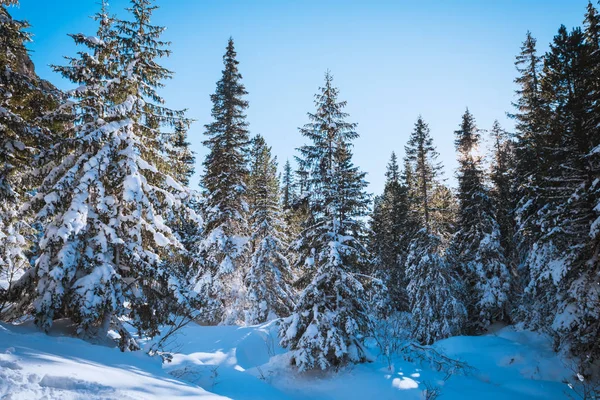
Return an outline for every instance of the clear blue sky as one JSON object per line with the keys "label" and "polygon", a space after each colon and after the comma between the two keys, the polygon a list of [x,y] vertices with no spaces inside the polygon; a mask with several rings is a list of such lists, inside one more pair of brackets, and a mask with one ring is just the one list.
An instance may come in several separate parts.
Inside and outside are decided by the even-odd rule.
{"label": "clear blue sky", "polygon": [[[173,55],[163,63],[175,72],[175,78],[168,82],[163,94],[171,108],[188,108],[190,116],[197,120],[189,133],[193,149],[197,154],[197,174],[192,183],[196,186],[205,152],[202,142],[203,125],[210,121],[210,96],[221,73],[223,53],[229,36],[234,38],[250,106],[248,116],[251,132],[264,135],[282,164],[304,141],[296,129],[307,122],[306,112],[313,110],[313,96],[323,81],[325,70],[330,69],[341,92],[341,99],[349,101],[347,109],[361,136],[355,143],[355,161],[368,175],[371,191],[378,193],[383,187],[385,165],[393,149],[402,157],[405,143],[419,113],[428,121],[451,185],[456,165],[452,136],[467,105],[475,116],[480,128],[490,129],[494,118],[510,129],[513,123],[504,116],[513,101],[515,71],[513,63],[528,28],[538,40],[539,49],[544,51],[561,24],[571,27],[581,24],[588,0],[424,0],[420,1],[344,0],[261,1],[257,0],[160,0],[153,22],[168,27],[164,37],[172,42]],[[96,0],[21,0],[20,8],[10,10],[15,17],[30,21],[35,40],[30,46],[38,74],[63,88],[71,87],[47,66],[64,63],[62,56],[74,56],[76,49],[67,33],[95,33],[95,24],[88,16],[97,11]],[[111,10],[120,15],[128,0],[112,0]]]}

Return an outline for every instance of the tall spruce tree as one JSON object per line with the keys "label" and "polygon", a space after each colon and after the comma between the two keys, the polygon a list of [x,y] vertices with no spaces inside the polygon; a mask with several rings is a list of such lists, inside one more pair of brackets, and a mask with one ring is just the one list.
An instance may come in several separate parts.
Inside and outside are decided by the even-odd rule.
{"label": "tall spruce tree", "polygon": [[75,42],[89,48],[92,53],[82,52],[66,66],[54,68],[80,86],[71,93],[76,121],[59,144],[44,154],[47,175],[30,205],[44,229],[35,266],[37,286],[34,304],[37,325],[48,331],[54,319],[67,316],[76,323],[80,334],[86,336],[104,335],[112,325],[121,335],[120,346],[123,350],[137,348],[137,344],[122,325],[122,319],[126,317],[141,335],[156,336],[161,325],[174,323],[174,316],[193,312],[195,298],[188,284],[189,274],[179,269],[182,245],[166,222],[173,219],[174,212],[195,217],[194,212],[184,205],[189,194],[165,167],[169,140],[158,129],[162,126],[173,126],[185,120],[183,113],[165,108],[156,90],[173,74],[157,63],[157,59],[170,55],[165,44],[158,39],[165,28],[151,25],[150,18],[155,7],[149,0],[132,0],[129,9],[132,21],[112,20],[104,8],[96,17],[100,25],[96,36],[72,35]]}
{"label": "tall spruce tree", "polygon": [[173,133],[169,132],[169,144],[170,166],[173,170],[173,174],[177,181],[188,187],[189,185],[189,181],[195,170],[195,159],[194,152],[190,149],[190,145],[188,138],[189,121],[179,120],[175,124]]}
{"label": "tall spruce tree", "polygon": [[[598,164],[594,164],[595,152],[599,143],[597,126],[593,124],[597,117],[597,78],[594,71],[597,67],[594,57],[597,46],[585,37],[595,37],[593,33],[585,34],[578,27],[569,32],[562,25],[544,59],[544,73],[541,82],[541,95],[550,111],[548,122],[548,134],[540,144],[545,150],[544,156],[548,167],[544,176],[542,191],[544,206],[537,218],[541,233],[532,250],[528,260],[531,276],[528,293],[533,299],[533,304],[540,306],[541,323],[557,332],[560,339],[574,348],[598,358],[597,339],[600,330],[599,315],[600,295],[597,289],[599,283],[598,236],[593,227],[598,215],[597,206],[597,190]],[[587,29],[592,29],[593,24],[589,23]],[[588,10],[589,20],[593,18]]]}
{"label": "tall spruce tree", "polygon": [[436,150],[428,126],[420,116],[405,148],[406,155],[405,166],[405,180],[409,188],[410,211],[413,230],[405,264],[406,276],[408,283],[407,291],[411,314],[414,316],[412,330],[415,337],[424,344],[436,340],[463,332],[466,314],[461,295],[462,288],[454,267],[446,262],[445,255],[450,232],[445,231],[453,226],[451,222],[453,203],[451,193],[443,185],[440,178],[442,166],[437,160],[438,154]]}
{"label": "tall spruce tree", "polygon": [[441,163],[437,161],[439,155],[435,149],[428,125],[424,121],[420,115],[415,124],[415,128],[410,137],[405,149],[407,164],[411,167],[406,170],[411,172],[409,189],[413,205],[413,216],[418,219],[419,225],[429,231],[432,223],[431,219],[432,209],[431,203],[434,188],[438,182],[442,169]]}
{"label": "tall spruce tree", "polygon": [[500,230],[500,241],[503,248],[513,276],[515,275],[515,227],[514,210],[516,206],[516,202],[514,197],[514,168],[515,164],[514,153],[514,143],[511,139],[510,134],[501,127],[500,123],[496,120],[493,124],[490,134],[493,145],[492,152],[492,161],[490,169],[490,178],[492,185],[490,195],[494,208],[496,217]]}
{"label": "tall spruce tree", "polygon": [[507,321],[509,316],[509,298],[511,283],[511,277],[501,244],[501,231],[495,217],[493,205],[484,181],[485,177],[479,152],[480,133],[475,123],[474,117],[467,109],[463,116],[459,129],[455,132],[456,138],[455,142],[459,160],[458,181],[459,185],[458,194],[459,201],[458,230],[453,239],[451,257],[458,267],[466,288],[466,303],[469,316],[469,329],[475,332],[486,328],[492,323],[498,321]]}
{"label": "tall spruce tree", "polygon": [[279,197],[279,184],[276,159],[271,156],[271,150],[261,136],[256,136],[253,140],[251,163],[248,190],[251,199],[250,206],[251,236],[252,252],[249,269],[245,281],[247,289],[246,312],[245,321],[249,324],[261,323],[279,317],[287,317],[294,308],[294,293],[291,284],[293,278],[289,261],[285,253],[287,248],[285,235],[286,229]]}
{"label": "tall spruce tree", "polygon": [[296,201],[296,190],[293,171],[289,160],[287,160],[284,166],[284,170],[282,180],[282,184],[283,188],[282,193],[282,206],[284,211],[291,209]]}
{"label": "tall spruce tree", "polygon": [[527,32],[519,54],[516,58],[515,65],[519,76],[514,80],[518,87],[516,91],[518,99],[513,105],[516,109],[516,113],[509,115],[516,120],[514,182],[513,190],[517,203],[515,211],[516,235],[516,254],[520,279],[519,286],[526,287],[529,282],[529,275],[527,258],[531,252],[532,247],[540,233],[540,229],[536,219],[539,209],[543,207],[543,202],[540,196],[546,166],[542,141],[547,132],[546,122],[548,115],[547,108],[542,98],[540,85],[542,58],[537,54],[536,45],[536,39],[532,37],[531,32]]}
{"label": "tall spruce tree", "polygon": [[43,143],[47,143],[53,140],[52,130],[58,133],[62,127],[61,120],[55,112],[57,106],[62,99],[62,94],[47,82],[40,79],[36,74],[25,45],[31,40],[31,36],[26,30],[29,26],[26,22],[14,20],[8,12],[7,6],[18,5],[18,1],[1,0],[0,5],[0,94],[0,319],[12,319],[24,307],[20,304],[27,301],[27,296],[22,294],[22,290],[31,283],[31,273],[24,276],[25,271],[29,269],[29,252],[34,234],[31,215],[22,213],[23,205],[27,198],[27,192],[35,188],[39,182],[39,177],[34,175],[33,164]]}
{"label": "tall spruce tree", "polygon": [[[308,215],[307,209],[308,205],[307,198],[303,197],[302,200],[299,195],[300,185],[296,178],[297,173],[293,170],[288,159],[284,166],[284,170],[282,178],[282,186],[281,202],[283,211],[283,215],[286,225],[288,239],[293,242],[297,238]],[[290,261],[294,263],[294,253],[289,251]]]}
{"label": "tall spruce tree", "polygon": [[406,289],[407,283],[404,268],[406,255],[412,228],[408,217],[409,213],[408,188],[403,184],[396,154],[392,152],[385,176],[386,180],[383,194],[375,199],[371,221],[370,251],[374,259],[372,272],[383,279],[386,283],[392,307],[399,311],[408,311],[408,303]]}
{"label": "tall spruce tree", "polygon": [[205,304],[203,320],[208,323],[221,323],[230,324],[244,322],[244,278],[247,268],[248,251],[246,247],[249,235],[247,191],[249,136],[245,112],[249,104],[243,97],[248,94],[241,81],[242,77],[239,71],[233,39],[230,38],[223,59],[225,68],[222,72],[222,78],[218,81],[215,93],[211,95],[213,122],[207,125],[205,134],[209,137],[203,144],[210,150],[204,162],[205,171],[201,181],[206,197],[204,204],[205,230],[199,246],[198,256],[203,263],[203,273],[199,276],[196,290],[202,295]]}
{"label": "tall spruce tree", "polygon": [[369,199],[364,190],[367,184],[364,179],[365,174],[352,164],[351,142],[358,137],[355,124],[346,121],[348,114],[343,111],[346,102],[338,100],[338,89],[332,85],[333,78],[328,72],[325,77],[325,84],[315,97],[316,113],[309,113],[310,122],[299,130],[311,143],[300,147],[300,168],[309,172],[311,220],[312,224],[302,232],[298,247],[301,253],[298,262],[307,271],[301,282],[306,284],[296,304],[293,314],[283,321],[280,330],[281,344],[291,350],[292,362],[301,370],[335,367],[351,362],[359,362],[365,359],[364,350],[358,336],[366,332],[369,322],[368,312],[364,297],[364,287],[354,274],[364,259],[365,249],[357,236],[364,230],[361,218],[366,213]]}
{"label": "tall spruce tree", "polygon": [[435,234],[423,228],[415,234],[407,255],[406,270],[409,281],[407,290],[410,303],[412,319],[412,336],[418,341],[424,344],[430,344],[441,339],[462,334],[466,323],[467,311],[460,295],[463,286],[457,277],[454,267],[449,264],[444,254],[446,245],[439,234]]}

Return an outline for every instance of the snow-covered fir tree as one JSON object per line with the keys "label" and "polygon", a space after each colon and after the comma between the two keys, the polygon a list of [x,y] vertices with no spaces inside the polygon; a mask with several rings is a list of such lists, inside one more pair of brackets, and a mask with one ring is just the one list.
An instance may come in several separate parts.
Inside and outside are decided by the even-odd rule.
{"label": "snow-covered fir tree", "polygon": [[360,362],[366,358],[359,338],[368,329],[369,319],[363,286],[354,273],[364,258],[365,249],[357,236],[364,230],[361,217],[365,215],[369,199],[364,190],[367,184],[364,179],[365,174],[352,164],[351,141],[358,137],[355,124],[345,121],[348,116],[343,110],[346,105],[345,101],[338,101],[338,89],[333,86],[333,78],[328,72],[325,77],[325,84],[315,97],[316,113],[309,113],[310,122],[300,129],[302,135],[309,139],[310,143],[299,148],[301,168],[309,172],[311,220],[312,224],[303,231],[296,246],[300,251],[299,262],[307,273],[300,279],[304,286],[292,315],[283,321],[280,328],[281,344],[291,350],[291,360],[301,371],[319,368],[337,367],[350,362]]}
{"label": "snow-covered fir tree", "polygon": [[[293,241],[299,234],[302,229],[303,224],[307,218],[307,198],[304,197],[301,199],[298,194],[300,185],[296,178],[296,172],[292,170],[291,164],[288,159],[284,165],[282,181],[281,201],[284,219],[286,224],[286,234],[289,241]],[[290,262],[294,263],[294,253],[289,251]]]}
{"label": "snow-covered fir tree", "polygon": [[386,282],[392,307],[400,311],[408,311],[408,305],[406,290],[407,283],[404,268],[406,255],[411,236],[411,225],[409,217],[409,211],[408,188],[403,184],[396,154],[393,152],[387,165],[386,180],[383,194],[376,197],[371,218],[371,233],[369,247],[374,260],[371,272],[380,277]]}
{"label": "snow-covered fir tree", "polygon": [[409,278],[408,295],[410,302],[412,321],[412,334],[414,339],[424,344],[430,344],[441,339],[462,334],[466,323],[467,311],[460,295],[463,287],[462,283],[459,281],[454,267],[448,264],[444,253],[446,246],[439,235],[423,228],[415,235],[408,252],[406,264],[406,273]]}
{"label": "snow-covered fir tree", "polygon": [[282,206],[284,211],[290,210],[296,201],[296,188],[294,178],[294,174],[292,170],[291,163],[287,159],[284,165],[284,169],[282,179]]}
{"label": "snow-covered fir tree", "polygon": [[51,128],[58,131],[62,124],[54,118],[54,112],[63,95],[50,84],[37,76],[25,46],[31,39],[26,22],[14,20],[8,12],[7,6],[18,5],[18,1],[1,0],[0,5],[0,83],[0,318],[11,319],[22,307],[21,303],[26,300],[20,291],[31,282],[30,276],[20,279],[29,267],[29,250],[32,244],[31,240],[34,233],[31,216],[21,212],[22,207],[27,198],[27,192],[32,189],[39,183],[32,174],[32,165],[41,145],[52,140]]}
{"label": "snow-covered fir tree", "polygon": [[189,121],[183,119],[175,122],[174,131],[168,134],[169,144],[170,166],[173,170],[172,174],[176,180],[186,186],[189,186],[189,181],[195,170],[195,157],[194,152],[190,149],[190,145],[188,138]]}
{"label": "snow-covered fir tree", "polygon": [[458,279],[456,268],[446,262],[447,239],[451,234],[445,230],[451,228],[452,224],[450,220],[453,201],[448,190],[443,185],[440,178],[442,165],[437,161],[438,155],[427,125],[420,116],[405,148],[406,156],[405,169],[406,181],[409,186],[410,212],[414,228],[405,264],[408,299],[413,321],[412,331],[417,340],[426,343],[463,332],[466,314],[461,295],[463,289]]}
{"label": "snow-covered fir tree", "polygon": [[195,213],[184,205],[189,193],[169,172],[165,166],[168,162],[168,140],[159,130],[162,125],[173,126],[184,119],[183,113],[165,108],[156,90],[173,74],[156,62],[170,53],[159,39],[164,28],[151,25],[150,18],[155,7],[149,0],[132,0],[130,9],[131,21],[115,20],[108,15],[105,6],[96,17],[100,25],[96,36],[73,35],[75,42],[86,46],[91,52],[83,51],[66,66],[54,68],[80,87],[71,92],[73,113],[76,119],[63,139],[42,156],[48,162],[43,169],[45,179],[29,206],[35,210],[43,230],[35,266],[37,286],[34,304],[37,325],[48,331],[54,319],[68,316],[75,322],[82,336],[104,336],[111,326],[119,332],[121,349],[136,349],[137,344],[122,325],[122,319],[126,317],[141,335],[154,336],[162,325],[172,323],[175,315],[192,313],[195,303],[187,272],[178,268],[182,245],[167,223],[177,213],[196,218]]}
{"label": "snow-covered fir tree", "polygon": [[[513,189],[517,204],[515,211],[516,237],[515,249],[518,265],[519,287],[526,287],[529,282],[529,275],[527,258],[534,243],[539,234],[539,227],[536,222],[537,211],[543,206],[540,196],[540,191],[544,170],[540,137],[546,134],[545,122],[547,114],[540,92],[541,58],[537,53],[536,40],[528,31],[519,54],[516,58],[515,65],[519,75],[514,81],[518,86],[516,92],[518,99],[513,105],[516,109],[515,113],[510,115],[516,120],[515,164],[514,171],[515,179]],[[534,321],[533,326],[539,326]]]}
{"label": "snow-covered fir tree", "polygon": [[257,324],[280,317],[287,317],[294,308],[294,292],[291,285],[293,279],[290,263],[285,253],[287,248],[285,233],[286,229],[282,213],[279,195],[279,181],[277,175],[277,163],[262,136],[258,135],[253,139],[250,174],[248,180],[248,189],[250,201],[251,241],[252,252],[249,269],[245,279],[247,295],[245,305],[246,309],[245,322],[249,324]]}
{"label": "snow-covered fir tree", "polygon": [[433,188],[430,202],[431,210],[431,230],[438,233],[444,242],[448,241],[456,231],[458,208],[458,203],[456,197],[452,191],[442,180],[436,182]]}
{"label": "snow-covered fir tree", "polygon": [[[515,223],[514,212],[516,205],[514,189],[514,168],[515,164],[514,153],[514,143],[511,139],[510,134],[501,127],[500,123],[496,120],[493,124],[490,134],[493,145],[492,150],[492,162],[490,168],[490,178],[492,186],[489,194],[493,204],[495,216],[499,226],[500,232],[500,243],[504,251],[507,262],[512,276],[515,277],[516,271],[516,264],[515,231],[516,227]],[[513,286],[518,283],[513,281]]]}
{"label": "snow-covered fir tree", "polygon": [[431,222],[432,207],[431,204],[433,192],[435,187],[438,183],[442,169],[442,165],[437,159],[439,155],[433,144],[433,139],[431,136],[429,128],[421,116],[419,116],[415,124],[415,128],[410,137],[405,147],[406,161],[409,167],[407,169],[410,181],[408,185],[413,208],[412,212],[413,216],[417,218],[421,226],[429,226]]}
{"label": "snow-covered fir tree", "polygon": [[203,309],[203,318],[206,323],[216,324],[221,323],[227,324],[244,323],[244,277],[247,271],[248,261],[247,241],[249,236],[247,191],[249,136],[245,112],[249,104],[244,98],[247,92],[241,80],[233,39],[230,38],[223,58],[225,67],[222,73],[222,78],[218,81],[215,93],[211,95],[213,122],[207,125],[205,134],[209,137],[204,143],[209,151],[204,162],[205,169],[202,181],[205,197],[204,205],[205,229],[198,250],[198,255],[203,264],[203,272],[198,278],[196,290],[202,297],[205,305]]}
{"label": "snow-covered fir tree", "polygon": [[458,197],[459,201],[458,230],[452,240],[451,260],[458,268],[467,291],[465,299],[469,315],[469,330],[474,331],[484,329],[492,323],[498,321],[507,321],[509,317],[509,299],[511,284],[511,277],[501,244],[501,235],[500,228],[495,218],[493,205],[486,186],[482,160],[479,150],[480,134],[472,114],[467,109],[462,118],[459,130],[455,131],[459,165],[458,176]]}
{"label": "snow-covered fir tree", "polygon": [[568,32],[564,25],[560,28],[544,58],[543,76],[540,81],[542,99],[549,112],[546,121],[546,134],[538,138],[537,147],[543,149],[542,158],[545,168],[539,196],[544,203],[535,217],[540,233],[530,250],[527,261],[531,276],[525,297],[538,309],[528,309],[526,319],[538,317],[539,325],[555,332],[560,341],[585,354],[598,356],[597,339],[600,329],[598,309],[600,304],[598,246],[597,220],[598,216],[598,162],[597,151],[599,143],[598,126],[594,124],[598,119],[598,88],[597,61],[598,37],[595,10],[588,9],[585,32],[578,28]]}

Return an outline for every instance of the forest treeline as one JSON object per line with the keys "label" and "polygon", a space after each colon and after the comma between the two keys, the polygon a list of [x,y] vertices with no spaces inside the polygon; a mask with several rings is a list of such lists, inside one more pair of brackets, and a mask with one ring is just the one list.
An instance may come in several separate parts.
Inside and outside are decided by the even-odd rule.
{"label": "forest treeline", "polygon": [[[33,318],[40,329],[48,332],[56,319],[69,318],[83,338],[105,337],[110,330],[123,350],[139,349],[138,338],[157,336],[164,326],[177,326],[184,317],[205,324],[256,324],[279,318],[280,342],[292,352],[291,360],[301,370],[335,367],[368,359],[362,343],[382,321],[400,321],[411,340],[426,344],[454,335],[484,333],[493,323],[514,324],[553,335],[557,349],[569,349],[581,362],[581,371],[591,373],[600,355],[600,15],[590,2],[582,26],[569,30],[561,25],[546,54],[538,54],[534,37],[528,32],[516,60],[518,90],[511,117],[516,121],[515,132],[507,132],[497,122],[488,130],[480,129],[468,108],[456,121],[457,189],[445,185],[435,144],[425,118],[418,116],[401,158],[391,153],[383,193],[373,196],[366,192],[365,173],[353,163],[353,142],[359,135],[329,71],[299,132],[305,140],[293,162],[286,161],[279,175],[277,159],[263,136],[251,135],[246,116],[248,104],[232,38],[227,44],[222,75],[211,98],[211,122],[203,127],[208,154],[202,163],[201,188],[191,188],[188,181],[198,166],[187,137],[191,121],[184,110],[169,109],[159,91],[174,74],[159,63],[170,54],[169,43],[160,39],[165,28],[151,24],[155,1],[132,0],[125,20],[114,17],[103,0],[95,17],[96,34],[70,34],[81,50],[53,69],[75,85],[73,91],[61,91],[37,76],[27,54],[28,23],[11,18],[9,8],[17,0],[0,0],[0,319],[11,323]],[[484,162],[483,134],[491,137],[490,164]]]}

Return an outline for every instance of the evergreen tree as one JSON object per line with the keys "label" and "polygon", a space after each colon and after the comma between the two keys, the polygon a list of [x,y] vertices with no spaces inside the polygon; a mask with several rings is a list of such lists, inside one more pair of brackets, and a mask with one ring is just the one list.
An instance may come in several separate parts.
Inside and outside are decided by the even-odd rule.
{"label": "evergreen tree", "polygon": [[413,226],[405,263],[406,278],[408,283],[407,292],[410,309],[413,319],[413,336],[423,343],[431,343],[435,340],[462,333],[466,314],[462,300],[459,295],[462,289],[457,277],[456,270],[446,262],[445,257],[447,238],[450,233],[445,230],[452,228],[453,205],[454,201],[450,191],[440,181],[442,165],[437,160],[438,155],[427,125],[420,116],[405,148],[406,153],[404,179],[408,187],[410,210],[410,219]]}
{"label": "evergreen tree", "polygon": [[442,169],[441,163],[437,161],[438,154],[433,144],[433,140],[430,134],[429,128],[420,115],[415,124],[415,128],[410,137],[405,149],[407,163],[410,167],[404,170],[410,174],[409,190],[412,203],[412,213],[419,225],[419,229],[424,227],[427,231],[431,231],[432,220],[431,216],[432,212],[431,202],[434,188],[438,182]]}
{"label": "evergreen tree", "polygon": [[392,306],[397,310],[402,311],[408,310],[408,301],[406,295],[406,280],[404,268],[404,263],[410,239],[411,226],[408,216],[409,208],[407,187],[402,184],[402,178],[396,155],[393,151],[386,172],[386,181],[383,194],[375,199],[371,221],[370,251],[374,258],[374,274],[383,278],[387,285]]}
{"label": "evergreen tree", "polygon": [[173,170],[172,174],[176,180],[186,186],[189,186],[189,181],[195,170],[195,158],[194,153],[190,148],[190,143],[188,142],[187,135],[189,127],[189,121],[180,120],[175,123],[174,132],[170,134],[169,140],[170,166]]}
{"label": "evergreen tree", "polygon": [[431,208],[431,231],[438,234],[444,243],[448,242],[456,231],[456,223],[458,211],[458,206],[456,197],[450,188],[449,188],[441,181],[435,183],[433,187],[430,204]]}
{"label": "evergreen tree", "polygon": [[493,145],[492,161],[490,175],[492,186],[490,193],[500,230],[501,238],[501,244],[508,258],[512,261],[515,251],[514,246],[515,224],[513,213],[516,205],[514,198],[514,179],[513,175],[514,169],[514,144],[510,138],[509,133],[504,130],[496,119],[490,132]]}
{"label": "evergreen tree", "polygon": [[138,346],[122,324],[122,318],[128,318],[140,335],[157,335],[160,326],[174,323],[174,316],[192,313],[194,298],[187,283],[190,274],[179,269],[182,245],[166,222],[173,219],[174,212],[195,217],[194,212],[186,207],[184,200],[190,195],[164,165],[168,154],[168,139],[157,129],[164,125],[173,126],[184,120],[183,113],[165,108],[156,89],[173,74],[155,61],[170,54],[159,38],[164,28],[150,25],[150,18],[155,7],[147,0],[132,0],[129,10],[133,21],[114,20],[108,16],[105,7],[96,17],[100,24],[97,36],[73,35],[75,42],[89,48],[92,53],[82,52],[66,66],[54,68],[80,86],[71,93],[76,121],[59,144],[44,154],[48,174],[31,204],[44,228],[35,268],[37,286],[34,304],[37,324],[47,332],[56,318],[69,317],[76,323],[80,334],[86,336],[104,335],[112,325],[121,335],[120,349],[134,349]]}
{"label": "evergreen tree", "polygon": [[[301,200],[298,194],[299,186],[300,186],[296,180],[296,172],[292,170],[289,159],[284,166],[284,171],[282,181],[283,185],[282,196],[281,200],[286,228],[286,235],[291,242],[297,238],[308,215],[308,199],[305,197]],[[294,263],[294,252],[289,252],[290,262]]]}
{"label": "evergreen tree", "polygon": [[327,73],[325,77],[325,85],[316,96],[315,103],[317,110],[309,115],[311,122],[299,130],[311,143],[300,147],[300,167],[309,172],[311,222],[298,239],[300,252],[298,263],[305,268],[306,274],[300,281],[306,285],[299,298],[292,315],[283,321],[280,330],[281,344],[291,350],[293,363],[301,370],[317,368],[337,367],[346,363],[363,361],[366,357],[358,337],[366,332],[369,323],[367,306],[364,300],[364,288],[353,272],[359,269],[366,250],[357,238],[364,228],[360,218],[365,215],[369,200],[364,190],[367,184],[364,180],[365,174],[352,164],[351,141],[358,137],[355,130],[356,124],[347,122],[347,114],[343,110],[347,103],[338,100],[338,89],[333,86],[331,74]]}
{"label": "evergreen tree", "polygon": [[293,205],[296,201],[296,190],[294,179],[294,175],[289,160],[287,160],[284,166],[284,170],[282,182],[283,186],[282,201],[282,206],[284,211],[291,209]]}
{"label": "evergreen tree", "polygon": [[[547,167],[542,188],[544,207],[536,218],[542,234],[535,243],[528,260],[531,276],[528,292],[533,304],[540,306],[541,324],[552,327],[559,335],[560,339],[580,351],[585,351],[596,356],[600,355],[595,349],[600,328],[598,310],[600,299],[597,289],[599,283],[598,238],[594,222],[598,218],[597,201],[598,166],[596,153],[599,143],[597,122],[597,76],[594,71],[597,67],[595,56],[598,44],[588,40],[598,35],[591,32],[585,34],[578,27],[569,33],[563,25],[559,30],[544,59],[544,74],[541,84],[542,96],[550,111],[548,122],[548,134],[540,144],[544,148]],[[588,10],[587,30],[593,30],[595,16]]]}
{"label": "evergreen tree", "polygon": [[247,294],[245,322],[249,324],[261,323],[275,318],[288,316],[294,308],[294,293],[290,285],[292,278],[290,264],[285,254],[286,246],[285,228],[279,198],[279,182],[277,176],[277,162],[271,155],[271,148],[267,146],[262,136],[256,136],[253,140],[253,145],[248,189],[251,199],[250,208],[252,227],[251,241],[253,250],[248,273],[246,277]]}
{"label": "evergreen tree", "polygon": [[424,344],[431,344],[438,340],[453,336],[460,335],[464,330],[467,314],[464,304],[459,295],[463,286],[459,281],[454,268],[448,264],[444,255],[444,245],[440,236],[434,233],[428,233],[424,227],[416,235],[410,246],[406,264],[406,270],[409,277],[408,294],[413,322],[412,335],[416,340]]}
{"label": "evergreen tree", "polygon": [[467,308],[469,312],[469,327],[475,331],[486,328],[492,322],[508,319],[511,277],[500,241],[501,237],[500,228],[495,218],[493,206],[484,182],[484,174],[479,153],[480,134],[472,114],[467,110],[462,118],[459,130],[455,131],[456,137],[455,142],[459,157],[458,181],[459,185],[458,195],[459,201],[458,225],[459,229],[453,239],[452,248],[452,258],[459,268],[461,277],[467,285]]}
{"label": "evergreen tree", "polygon": [[222,73],[222,78],[218,81],[215,93],[211,95],[213,122],[207,125],[205,134],[209,137],[204,143],[210,150],[204,162],[205,171],[202,181],[206,199],[204,204],[205,224],[204,235],[199,247],[199,257],[203,262],[203,273],[199,276],[196,290],[201,294],[206,305],[204,309],[204,320],[209,323],[224,323],[228,324],[243,322],[244,277],[247,264],[247,253],[246,248],[249,232],[247,217],[248,209],[246,181],[248,176],[247,160],[248,156],[249,136],[245,112],[248,107],[248,102],[242,98],[248,93],[241,81],[233,39],[230,38],[223,58],[225,67]]}
{"label": "evergreen tree", "polygon": [[22,276],[29,267],[29,253],[34,233],[31,216],[22,212],[27,192],[35,188],[39,181],[32,166],[42,144],[52,141],[52,130],[59,132],[62,124],[55,112],[56,107],[62,99],[62,94],[47,82],[40,79],[35,73],[33,64],[29,58],[25,45],[32,39],[26,30],[29,26],[26,22],[14,20],[7,11],[7,6],[17,5],[18,1],[1,0],[0,5],[0,94],[0,318],[12,319],[23,307],[19,304],[27,300],[21,291],[31,283],[31,273]]}
{"label": "evergreen tree", "polygon": [[519,286],[527,286],[529,275],[527,258],[540,231],[536,218],[539,209],[543,207],[543,203],[540,197],[543,175],[547,166],[544,163],[542,140],[547,132],[546,122],[548,113],[542,98],[540,84],[542,59],[538,56],[536,48],[536,41],[528,31],[525,40],[522,45],[520,54],[516,58],[515,65],[519,76],[514,80],[519,88],[516,92],[518,98],[517,102],[513,104],[516,109],[516,113],[511,115],[516,121],[515,165],[514,169],[515,181],[513,190],[517,203],[515,214],[517,245],[516,249],[519,267],[519,276],[523,277]]}

